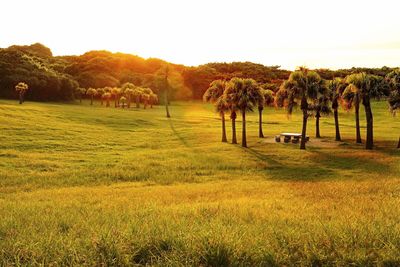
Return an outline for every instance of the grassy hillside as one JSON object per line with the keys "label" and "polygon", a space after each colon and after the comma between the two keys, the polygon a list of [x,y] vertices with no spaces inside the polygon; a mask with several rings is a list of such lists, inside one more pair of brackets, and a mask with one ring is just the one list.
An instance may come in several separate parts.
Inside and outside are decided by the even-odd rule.
{"label": "grassy hillside", "polygon": [[248,119],[248,149],[220,142],[220,122],[210,106],[199,103],[179,103],[171,107],[173,119],[165,119],[163,108],[127,110],[75,104],[56,104],[28,103],[19,106],[16,102],[0,100],[0,219],[0,264],[83,264],[132,265],[137,264],[168,265],[291,265],[330,264],[337,265],[400,264],[400,228],[398,222],[400,214],[400,152],[395,148],[400,132],[400,119],[389,116],[385,102],[374,103],[375,135],[377,150],[365,151],[362,146],[354,144],[353,113],[340,112],[343,142],[333,142],[334,130],[333,117],[322,118],[321,124],[322,140],[314,139],[314,122],[309,122],[308,133],[311,138],[307,151],[300,151],[297,144],[274,143],[273,136],[283,131],[300,132],[301,118],[296,112],[289,121],[284,110],[267,109],[264,113],[264,139],[257,138],[257,120],[255,114]]}

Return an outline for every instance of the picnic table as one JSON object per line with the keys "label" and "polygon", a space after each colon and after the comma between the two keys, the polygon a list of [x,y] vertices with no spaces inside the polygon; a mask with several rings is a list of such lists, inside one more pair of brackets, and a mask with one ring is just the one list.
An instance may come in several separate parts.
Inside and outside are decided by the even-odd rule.
{"label": "picnic table", "polygon": [[[281,136],[285,137],[284,138],[284,142],[286,143],[289,143],[291,140],[292,138],[292,143],[298,143],[302,135],[299,133],[280,133],[280,135],[277,135],[275,138],[276,142],[280,142],[281,140]],[[306,136],[306,141],[309,141],[309,136]]]}

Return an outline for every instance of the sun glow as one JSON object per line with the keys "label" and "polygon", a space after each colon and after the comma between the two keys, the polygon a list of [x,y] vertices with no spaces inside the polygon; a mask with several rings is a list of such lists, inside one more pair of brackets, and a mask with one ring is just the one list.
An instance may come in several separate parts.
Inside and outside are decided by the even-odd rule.
{"label": "sun glow", "polygon": [[127,1],[129,0],[100,1],[62,0],[58,1],[44,0],[39,1],[17,0],[4,0],[1,5],[4,11],[0,17],[0,48],[15,44],[26,44],[40,42],[51,48],[55,55],[80,54],[90,50],[106,50],[137,54],[144,57],[157,57],[176,63],[195,65],[217,61],[251,61],[268,65],[278,65],[291,69],[302,64],[315,68],[323,67],[340,68],[356,66],[380,67],[384,65],[391,66],[398,66],[400,61],[400,22],[397,18],[400,2],[388,0],[377,1],[316,1],[312,0],[296,1],[265,1],[259,0],[237,1],[233,0],[205,1],[171,0]]}

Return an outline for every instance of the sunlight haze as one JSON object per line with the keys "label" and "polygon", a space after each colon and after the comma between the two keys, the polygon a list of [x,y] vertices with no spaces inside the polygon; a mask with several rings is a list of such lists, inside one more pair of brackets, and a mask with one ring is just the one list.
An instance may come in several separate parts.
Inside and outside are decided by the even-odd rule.
{"label": "sunlight haze", "polygon": [[120,0],[108,1],[55,1],[43,0],[39,1],[5,0],[2,5],[1,25],[8,26],[0,28],[0,47],[5,47],[15,44],[28,44],[39,42],[51,48],[54,55],[82,54],[91,50],[105,50],[135,54],[144,57],[156,57],[175,63],[189,65],[196,65],[212,62],[250,61],[267,65],[280,65],[284,68],[293,69],[297,66],[303,65],[313,68],[345,68],[355,66],[381,67],[386,65],[391,67],[398,66],[400,61],[400,22],[398,18],[399,2],[395,1],[261,1],[252,0],[244,1],[192,1],[176,0],[124,1]]}

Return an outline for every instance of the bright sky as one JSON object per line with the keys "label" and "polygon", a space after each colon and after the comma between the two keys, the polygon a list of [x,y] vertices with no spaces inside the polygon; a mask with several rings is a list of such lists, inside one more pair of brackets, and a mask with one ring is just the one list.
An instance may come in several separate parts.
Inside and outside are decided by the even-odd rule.
{"label": "bright sky", "polygon": [[195,65],[213,62],[250,61],[267,65],[280,65],[284,68],[293,69],[297,66],[340,68],[359,66],[375,67],[400,65],[400,1],[395,0],[253,0],[86,0],[1,0],[0,31],[0,47],[6,47],[13,44],[28,44],[39,42],[51,48],[54,55],[81,54],[87,51],[104,49],[109,51],[130,53],[145,57],[156,57],[180,64]]}

